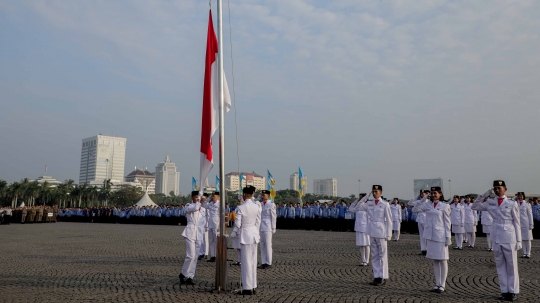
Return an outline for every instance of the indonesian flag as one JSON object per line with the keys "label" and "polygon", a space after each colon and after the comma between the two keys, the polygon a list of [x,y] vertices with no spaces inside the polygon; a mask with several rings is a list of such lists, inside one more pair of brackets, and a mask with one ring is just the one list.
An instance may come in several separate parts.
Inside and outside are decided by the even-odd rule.
{"label": "indonesian flag", "polygon": [[[202,180],[207,180],[207,177],[214,164],[213,157],[212,142],[212,138],[218,127],[219,123],[218,72],[217,53],[218,55],[218,41],[214,29],[212,19],[212,13],[210,9],[209,16],[207,42],[205,62],[204,84],[203,97],[202,117],[201,144],[200,150],[201,154],[200,171],[200,183],[205,182]],[[224,88],[224,107],[225,113],[229,111],[231,107],[231,100],[225,76],[223,74]]]}

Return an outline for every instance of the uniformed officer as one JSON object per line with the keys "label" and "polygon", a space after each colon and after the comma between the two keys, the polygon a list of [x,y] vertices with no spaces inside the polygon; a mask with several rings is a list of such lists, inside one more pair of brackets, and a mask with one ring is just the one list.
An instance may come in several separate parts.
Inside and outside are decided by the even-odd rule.
{"label": "uniformed officer", "polygon": [[465,210],[463,204],[460,203],[460,198],[454,195],[453,202],[450,206],[451,212],[451,216],[452,232],[455,234],[456,246],[452,248],[455,249],[462,250],[463,241],[465,232],[465,226],[464,228],[465,220]]}
{"label": "uniformed officer", "polygon": [[[236,236],[238,237],[232,238],[232,247],[236,250],[237,254],[237,262],[231,264],[234,265],[241,265],[241,250],[240,237]],[[234,211],[235,213],[235,220],[238,213],[238,206],[242,205],[243,201],[243,199],[241,196],[238,200],[238,202],[237,206]]]}
{"label": "uniformed officer", "polygon": [[[517,251],[521,249],[522,244],[519,205],[516,201],[508,199],[505,195],[507,188],[504,180],[496,180],[492,183],[494,187],[478,197],[474,202],[472,209],[479,211],[489,211],[493,218],[492,235],[495,262],[501,291],[500,300],[512,301],[517,300],[517,295],[519,292],[519,279],[517,257]],[[489,196],[493,190],[497,197],[483,202],[485,198]]]}
{"label": "uniformed officer", "polygon": [[276,222],[277,216],[276,211],[276,207],[272,200],[270,200],[270,191],[266,190],[262,190],[262,210],[261,214],[260,237],[261,265],[259,268],[264,269],[271,267],[272,263],[272,236],[276,231]]}
{"label": "uniformed officer", "polygon": [[364,193],[360,193],[358,200],[352,203],[349,208],[349,212],[355,212],[356,216],[354,229],[356,236],[356,246],[359,246],[361,258],[361,262],[360,266],[367,266],[369,262],[370,252],[370,238],[367,230],[368,224],[368,220],[367,213],[362,207],[358,207],[358,204],[361,199],[367,195]]}
{"label": "uniformed officer", "polygon": [[400,205],[399,204],[399,200],[398,198],[394,198],[390,208],[392,216],[392,220],[393,224],[392,228],[393,234],[393,241],[398,241],[399,239],[401,226],[402,218],[402,209]]}
{"label": "uniformed officer", "polygon": [[472,205],[470,196],[465,197],[465,203],[463,204],[465,212],[465,232],[466,240],[468,243],[468,248],[474,248],[476,236],[476,228],[478,221],[478,211],[471,209]]}
{"label": "uniformed officer", "polygon": [[231,234],[232,238],[240,237],[241,251],[241,259],[242,291],[238,294],[249,295],[254,294],[257,287],[257,245],[260,241],[261,207],[253,201],[253,194],[256,188],[252,186],[248,186],[243,189],[243,204],[238,207],[234,228]]}
{"label": "uniformed officer", "polygon": [[531,250],[531,241],[533,240],[533,236],[532,232],[534,225],[532,209],[530,202],[525,201],[526,197],[524,192],[517,192],[517,200],[519,204],[520,214],[520,220],[522,240],[523,256],[522,254],[521,258],[530,258]]}
{"label": "uniformed officer", "polygon": [[192,202],[186,205],[185,210],[186,212],[187,224],[182,234],[186,242],[186,255],[182,270],[179,276],[180,284],[195,285],[193,281],[195,273],[197,261],[197,254],[196,245],[198,234],[197,230],[198,228],[198,222],[201,216],[200,212],[201,206],[199,199],[199,191],[192,191],[191,196]]}
{"label": "uniformed officer", "polygon": [[21,223],[25,223],[28,212],[27,208],[25,207],[27,206],[24,206],[21,211]]}
{"label": "uniformed officer", "polygon": [[[488,246],[486,250],[489,251],[493,251],[492,245],[491,234],[493,219],[490,214],[489,211],[483,211],[481,212],[481,216],[482,232],[486,234],[487,246]],[[488,196],[484,199],[487,200]]]}
{"label": "uniformed officer", "polygon": [[[357,208],[365,210],[367,212],[368,220],[368,233],[370,237],[370,245],[372,257],[372,267],[374,276],[374,280],[369,284],[376,286],[384,285],[389,276],[388,269],[388,263],[387,240],[390,240],[392,235],[392,218],[389,203],[385,201],[381,198],[382,192],[382,186],[378,185],[373,185],[371,194],[361,199],[358,203]],[[372,193],[374,200],[368,200]]]}
{"label": "uniformed officer", "polygon": [[211,201],[206,201],[202,203],[202,206],[207,209],[208,213],[207,220],[208,218],[208,233],[209,251],[210,259],[206,262],[215,262],[216,258],[217,238],[219,234],[220,214],[220,196],[219,192],[214,192],[211,197]]}
{"label": "uniformed officer", "polygon": [[414,212],[422,211],[426,214],[423,236],[426,240],[427,248],[427,253],[426,257],[433,260],[435,279],[436,283],[434,288],[430,291],[440,293],[444,292],[448,269],[448,264],[449,254],[448,247],[451,243],[451,231],[450,206],[442,202],[444,198],[440,187],[432,187],[430,193],[430,198],[431,202],[427,202],[427,196],[422,199],[413,209]]}
{"label": "uniformed officer", "polygon": [[[207,245],[206,241],[208,233],[208,227],[207,222],[208,212],[210,212],[203,207],[200,210],[201,215],[198,224],[197,228],[198,227],[197,231],[198,231],[197,243],[198,251],[197,249],[198,256],[198,260],[202,260],[207,254]],[[204,195],[203,194],[203,199],[205,199]]]}
{"label": "uniformed officer", "polygon": [[[421,211],[417,213],[416,214],[416,221],[418,225],[418,229],[420,237],[420,242],[421,250],[420,254],[422,255],[426,255],[426,241],[424,237],[423,236],[424,225],[425,219],[425,214]],[[419,201],[428,194],[426,190],[421,189],[418,197],[409,201],[408,205],[413,207],[417,204],[421,202]]]}

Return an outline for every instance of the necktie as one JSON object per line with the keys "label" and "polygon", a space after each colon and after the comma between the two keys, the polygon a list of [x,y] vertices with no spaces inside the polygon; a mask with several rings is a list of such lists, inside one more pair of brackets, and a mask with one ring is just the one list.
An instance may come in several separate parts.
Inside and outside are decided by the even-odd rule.
{"label": "necktie", "polygon": [[435,209],[436,208],[438,203],[436,201],[433,205]]}
{"label": "necktie", "polygon": [[377,206],[379,202],[378,198],[376,201],[375,199],[375,203]]}
{"label": "necktie", "polygon": [[498,203],[499,207],[504,200],[504,198],[498,198]]}
{"label": "necktie", "polygon": [[266,205],[266,201],[262,202],[265,204],[263,205]]}
{"label": "necktie", "polygon": [[520,207],[523,203],[523,201],[520,201]]}

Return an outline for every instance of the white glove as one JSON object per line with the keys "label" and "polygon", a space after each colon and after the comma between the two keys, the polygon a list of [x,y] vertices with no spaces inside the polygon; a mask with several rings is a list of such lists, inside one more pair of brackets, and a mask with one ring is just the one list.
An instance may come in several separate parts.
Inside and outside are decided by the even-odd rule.
{"label": "white glove", "polygon": [[276,230],[277,229],[272,229],[272,234],[275,234]]}
{"label": "white glove", "polygon": [[391,240],[391,236],[389,237],[387,237],[386,240],[389,241]]}
{"label": "white glove", "polygon": [[232,238],[236,238],[237,236],[237,232],[235,231],[233,231],[230,236]]}
{"label": "white glove", "polygon": [[482,197],[484,197],[484,198],[490,195],[491,195],[493,188],[491,188],[483,194],[482,193]]}
{"label": "white glove", "polygon": [[517,242],[516,245],[516,250],[521,250],[522,248],[522,242]]}
{"label": "white glove", "polygon": [[447,237],[446,240],[445,246],[446,244],[446,246],[450,246],[452,244],[451,239],[451,237]]}

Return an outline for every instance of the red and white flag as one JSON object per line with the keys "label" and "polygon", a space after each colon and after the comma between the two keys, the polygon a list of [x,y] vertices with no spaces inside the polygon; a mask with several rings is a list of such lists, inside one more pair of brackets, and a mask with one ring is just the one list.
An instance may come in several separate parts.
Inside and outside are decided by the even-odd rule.
{"label": "red and white flag", "polygon": [[[201,151],[200,174],[199,182],[203,185],[214,163],[213,159],[212,138],[218,128],[219,122],[218,73],[217,59],[218,49],[218,41],[214,29],[212,19],[212,13],[210,9],[209,17],[205,65],[202,114],[201,144],[200,151]],[[223,74],[224,88],[224,107],[225,113],[229,111],[231,107],[231,100],[225,76]]]}

